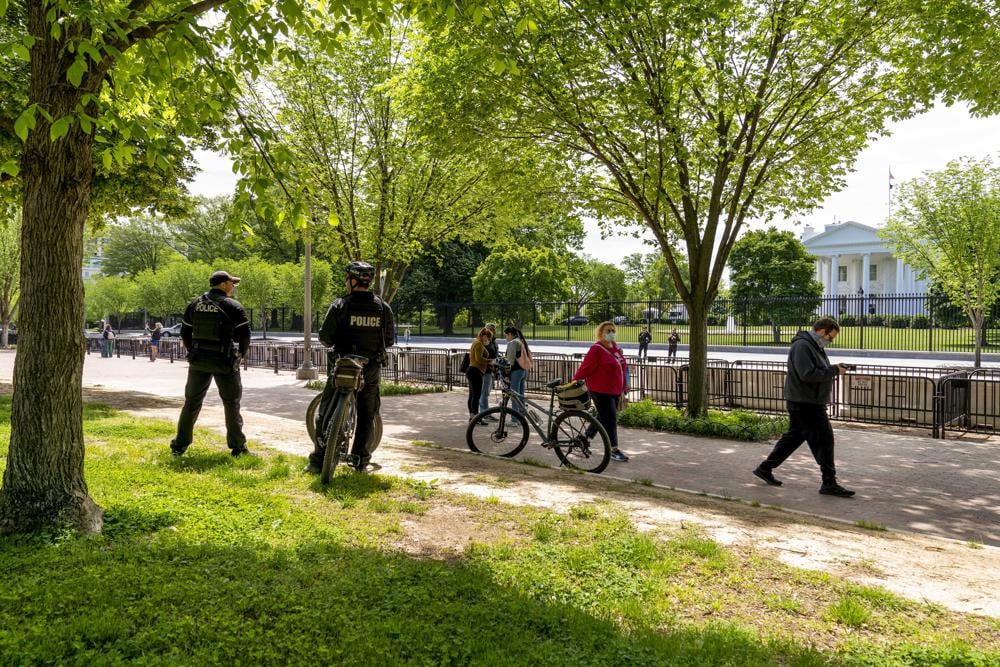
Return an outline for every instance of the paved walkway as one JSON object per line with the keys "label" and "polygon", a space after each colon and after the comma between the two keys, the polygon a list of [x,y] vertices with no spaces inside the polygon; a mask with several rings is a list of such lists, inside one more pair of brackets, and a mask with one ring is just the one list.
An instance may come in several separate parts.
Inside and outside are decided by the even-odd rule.
{"label": "paved walkway", "polygon": [[[819,474],[806,445],[775,473],[785,484],[779,488],[765,486],[749,473],[768,452],[771,443],[744,443],[622,428],[620,438],[622,448],[633,458],[626,464],[611,463],[603,475],[630,480],[650,480],[656,485],[753,501],[851,522],[865,521],[894,529],[1000,546],[1000,443],[995,439],[935,439],[872,430],[836,429],[838,466],[841,483],[859,492],[852,500],[818,495]],[[404,440],[422,440],[465,451],[465,394],[458,392],[386,398],[382,401],[386,436]],[[84,385],[173,398],[182,396],[187,364],[126,359],[104,359],[92,354],[85,360]],[[299,429],[306,405],[315,394],[290,374],[253,369],[244,373],[244,413],[249,437],[255,437],[254,413],[288,419],[288,429]],[[558,466],[554,453],[538,447],[534,435],[521,456]],[[12,380],[13,353],[0,353],[0,382]],[[310,450],[307,442],[287,448],[303,455]],[[213,390],[205,404],[210,407],[221,405]]]}

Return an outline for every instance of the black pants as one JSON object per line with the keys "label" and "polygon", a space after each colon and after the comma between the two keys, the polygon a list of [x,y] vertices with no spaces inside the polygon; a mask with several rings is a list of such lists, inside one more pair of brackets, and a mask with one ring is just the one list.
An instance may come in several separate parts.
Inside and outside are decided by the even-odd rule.
{"label": "black pants", "polygon": [[[358,469],[364,468],[370,461],[373,453],[381,442],[368,442],[371,435],[373,421],[380,409],[380,370],[376,365],[374,373],[365,368],[365,384],[356,396],[357,422],[350,455],[356,458]],[[328,378],[319,409],[318,423],[325,424],[329,416],[328,412],[333,398],[336,393],[336,388],[332,379]],[[319,467],[322,463],[325,452],[325,443],[315,444],[313,452],[309,456],[310,464]]]}
{"label": "black pants", "polygon": [[638,356],[641,358],[648,358],[648,343],[644,343],[640,342],[639,345]]}
{"label": "black pants", "polygon": [[191,444],[193,437],[193,429],[198,417],[211,382],[214,378],[224,409],[227,434],[227,443],[230,450],[240,450],[245,448],[246,438],[242,430],[243,422],[240,412],[240,403],[242,395],[241,377],[239,370],[228,370],[224,372],[197,369],[189,365],[187,381],[185,388],[185,401],[178,421],[176,438],[171,444],[171,449],[179,453],[184,452]]}
{"label": "black pants", "polygon": [[759,467],[769,472],[782,464],[803,442],[807,442],[821,471],[823,485],[836,483],[836,471],[834,463],[834,437],[827,413],[825,405],[787,402],[790,421],[790,428],[777,442],[769,456]]}
{"label": "black pants", "polygon": [[[619,395],[604,394],[591,391],[591,395],[597,411],[598,420],[608,433],[610,444],[612,449],[618,449],[617,418],[617,408]],[[588,433],[588,437],[593,437],[594,434]]]}
{"label": "black pants", "polygon": [[668,358],[675,358],[677,351],[677,343],[673,343],[668,345]]}
{"label": "black pants", "polygon": [[471,417],[479,413],[479,405],[482,392],[484,373],[477,368],[471,366],[466,374],[468,379],[469,385],[468,410]]}

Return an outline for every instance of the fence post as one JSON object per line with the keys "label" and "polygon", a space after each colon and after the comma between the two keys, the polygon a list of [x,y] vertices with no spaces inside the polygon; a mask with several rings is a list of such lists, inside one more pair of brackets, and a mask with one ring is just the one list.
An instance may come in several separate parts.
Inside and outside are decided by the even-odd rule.
{"label": "fence post", "polygon": [[929,314],[928,339],[928,352],[934,352],[933,343],[933,332],[935,327],[934,316],[934,297],[928,296],[926,301]]}
{"label": "fence post", "polygon": [[451,361],[454,350],[450,348],[447,350],[446,361],[446,386],[450,392],[453,388],[453,381],[451,367]]}
{"label": "fence post", "polygon": [[277,349],[272,347],[272,354],[274,362],[274,374],[279,374],[279,355]]}
{"label": "fence post", "polygon": [[864,350],[864,339],[865,335],[866,321],[868,317],[868,313],[862,313],[860,320],[859,349]]}
{"label": "fence post", "polygon": [[537,303],[532,302],[532,339],[537,338]]}
{"label": "fence post", "polygon": [[172,344],[170,346],[170,355],[169,360],[172,365],[174,361],[176,346]]}

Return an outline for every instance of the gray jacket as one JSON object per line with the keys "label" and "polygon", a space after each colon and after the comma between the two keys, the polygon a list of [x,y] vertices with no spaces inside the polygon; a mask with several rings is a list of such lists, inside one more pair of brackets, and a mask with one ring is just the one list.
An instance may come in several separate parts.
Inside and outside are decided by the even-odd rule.
{"label": "gray jacket", "polygon": [[791,402],[826,405],[829,401],[834,380],[839,374],[837,367],[831,365],[827,356],[808,331],[799,331],[793,339],[788,357],[788,370],[784,386],[784,398]]}

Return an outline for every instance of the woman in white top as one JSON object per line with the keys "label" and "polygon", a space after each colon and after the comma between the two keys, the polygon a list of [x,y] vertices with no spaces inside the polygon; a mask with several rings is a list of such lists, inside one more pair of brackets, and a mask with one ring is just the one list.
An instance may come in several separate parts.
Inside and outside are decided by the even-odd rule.
{"label": "woman in white top", "polygon": [[[530,349],[521,331],[515,327],[509,326],[503,331],[507,342],[505,357],[509,361],[511,390],[523,398],[525,394],[527,372],[530,368]],[[517,412],[517,406],[513,405],[512,409]]]}

